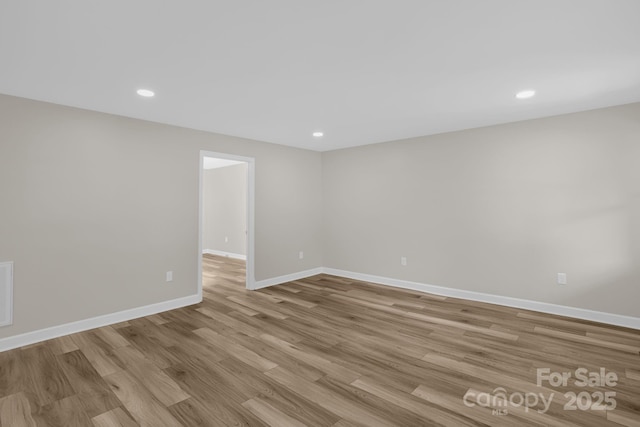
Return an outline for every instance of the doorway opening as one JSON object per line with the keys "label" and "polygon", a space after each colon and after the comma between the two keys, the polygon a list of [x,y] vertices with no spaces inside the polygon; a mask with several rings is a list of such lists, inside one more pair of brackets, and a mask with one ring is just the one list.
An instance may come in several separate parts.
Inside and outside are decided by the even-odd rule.
{"label": "doorway opening", "polygon": [[203,278],[203,255],[208,254],[212,257],[227,257],[230,261],[246,259],[245,288],[251,290],[255,288],[254,212],[255,188],[255,158],[201,150],[199,166],[199,186],[198,275],[198,295],[202,298]]}

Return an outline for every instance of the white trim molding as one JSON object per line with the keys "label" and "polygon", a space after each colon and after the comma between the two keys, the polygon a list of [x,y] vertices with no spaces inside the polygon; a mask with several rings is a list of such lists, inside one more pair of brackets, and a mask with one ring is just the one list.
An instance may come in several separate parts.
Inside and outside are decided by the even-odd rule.
{"label": "white trim molding", "polygon": [[245,260],[247,259],[246,255],[241,254],[237,254],[228,252],[211,249],[203,249],[203,254],[208,254],[226,257],[234,259]]}
{"label": "white trim molding", "polygon": [[197,295],[192,295],[171,300],[140,307],[130,309],[56,326],[46,328],[18,335],[0,339],[0,352],[28,345],[63,336],[96,328],[155,314],[162,312],[196,304],[202,301],[202,297]]}
{"label": "white trim molding", "polygon": [[325,274],[390,286],[399,288],[419,291],[432,294],[494,304],[552,314],[591,321],[619,326],[636,329],[640,329],[640,318],[573,307],[535,301],[451,288],[432,285],[385,277],[346,271],[326,267],[322,269]]}
{"label": "white trim molding", "polygon": [[[356,280],[423,292],[438,295],[494,304],[546,313],[636,329],[640,329],[640,318],[547,303],[432,285],[409,281],[324,267],[319,267],[311,269],[254,282],[253,290],[269,287],[321,274],[326,274]],[[0,339],[0,352],[79,332],[183,307],[202,302],[201,288],[198,294],[105,315]]]}
{"label": "white trim molding", "polygon": [[258,281],[251,290],[255,290],[321,274],[325,274],[404,289],[414,290],[431,294],[493,304],[574,318],[635,329],[640,329],[640,318],[573,307],[511,297],[445,287],[385,277],[324,267],[320,267],[304,271]]}
{"label": "white trim molding", "polygon": [[0,262],[0,303],[2,307],[0,319],[0,326],[7,326],[12,324],[13,318],[13,262]]}
{"label": "white trim molding", "polygon": [[251,289],[254,290],[285,283],[296,280],[298,280],[317,275],[322,274],[325,270],[321,267],[312,269],[298,272],[276,277],[255,282],[255,286]]}
{"label": "white trim molding", "polygon": [[202,264],[204,220],[203,215],[204,183],[204,158],[209,157],[247,163],[247,213],[246,222],[247,226],[246,257],[246,289],[255,289],[255,179],[255,158],[223,153],[201,150],[199,158],[198,219],[198,257],[197,261],[198,271],[198,295],[202,296]]}

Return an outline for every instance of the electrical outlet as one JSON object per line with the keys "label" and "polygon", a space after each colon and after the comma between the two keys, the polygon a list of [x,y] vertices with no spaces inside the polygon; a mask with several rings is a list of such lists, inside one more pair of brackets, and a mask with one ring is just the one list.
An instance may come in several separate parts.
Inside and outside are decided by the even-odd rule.
{"label": "electrical outlet", "polygon": [[166,274],[166,281],[169,282],[173,281],[173,271],[167,271]]}
{"label": "electrical outlet", "polygon": [[224,240],[226,244],[227,242],[228,244],[229,239],[228,236],[225,236]]}
{"label": "electrical outlet", "polygon": [[558,273],[557,276],[557,283],[560,285],[566,285],[567,283],[567,274],[565,273]]}
{"label": "electrical outlet", "polygon": [[304,257],[304,253],[303,251],[299,251],[299,259],[303,259]]}
{"label": "electrical outlet", "polygon": [[405,257],[401,257],[400,261],[402,266],[407,266],[407,258]]}

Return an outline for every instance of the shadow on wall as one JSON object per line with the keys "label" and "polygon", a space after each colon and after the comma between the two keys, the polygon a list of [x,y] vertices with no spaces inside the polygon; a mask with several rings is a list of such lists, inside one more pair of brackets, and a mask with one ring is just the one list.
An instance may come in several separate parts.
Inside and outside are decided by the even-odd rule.
{"label": "shadow on wall", "polygon": [[[559,242],[568,242],[551,256],[564,261],[571,267],[569,271],[568,282],[559,303],[564,305],[587,307],[595,301],[599,301],[598,311],[616,312],[640,318],[640,284],[636,281],[640,274],[640,196],[636,195],[630,198],[631,204],[602,210],[569,223],[558,232]],[[635,292],[636,297],[620,299],[620,295],[628,295]],[[581,274],[573,277],[570,273],[573,268]]]}

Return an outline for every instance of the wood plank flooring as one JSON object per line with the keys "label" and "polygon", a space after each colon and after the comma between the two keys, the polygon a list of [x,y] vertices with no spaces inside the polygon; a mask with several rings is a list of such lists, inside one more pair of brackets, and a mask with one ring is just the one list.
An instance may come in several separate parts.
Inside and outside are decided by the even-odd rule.
{"label": "wood plank flooring", "polygon": [[[491,305],[397,289],[323,275],[253,292],[244,290],[244,262],[208,255],[204,257],[204,302],[189,307],[64,337],[0,354],[0,426],[102,427],[259,426],[469,426],[640,426],[640,331]],[[582,368],[592,375],[602,369],[617,376],[615,383],[579,387],[576,370]],[[570,372],[566,385],[544,381],[537,385],[537,369],[548,368],[548,374]],[[607,391],[609,400],[592,407]],[[600,410],[614,403],[615,410]],[[546,411],[544,401],[551,401]]]}

